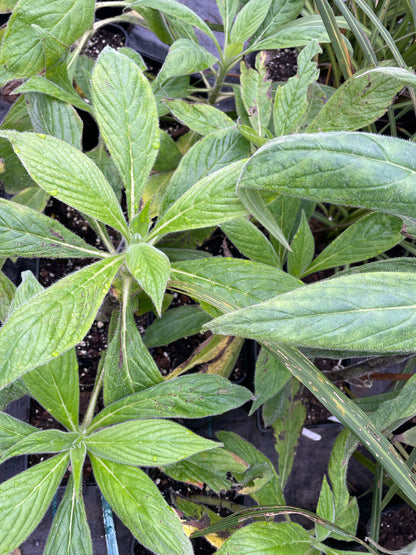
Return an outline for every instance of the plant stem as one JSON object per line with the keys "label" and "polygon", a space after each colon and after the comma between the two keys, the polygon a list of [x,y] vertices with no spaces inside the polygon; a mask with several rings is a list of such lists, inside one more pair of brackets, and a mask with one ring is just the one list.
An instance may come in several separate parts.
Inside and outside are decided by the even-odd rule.
{"label": "plant stem", "polygon": [[219,71],[216,77],[215,84],[210,93],[208,97],[208,104],[214,105],[216,102],[226,77],[228,73],[229,68],[228,63],[224,65],[220,63],[219,67]]}
{"label": "plant stem", "polygon": [[95,408],[102,385],[103,380],[104,376],[104,358],[102,357],[98,366],[96,379],[95,382],[94,387],[84,419],[80,427],[82,431],[86,430],[93,420]]}

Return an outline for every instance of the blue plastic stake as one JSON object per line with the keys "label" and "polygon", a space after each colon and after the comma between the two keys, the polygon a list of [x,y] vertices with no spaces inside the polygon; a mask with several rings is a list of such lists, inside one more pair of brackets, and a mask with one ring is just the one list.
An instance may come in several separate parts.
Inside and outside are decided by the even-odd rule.
{"label": "blue plastic stake", "polygon": [[102,494],[101,496],[103,513],[103,517],[105,533],[106,542],[108,555],[119,555],[119,552],[116,537],[115,528],[112,509]]}

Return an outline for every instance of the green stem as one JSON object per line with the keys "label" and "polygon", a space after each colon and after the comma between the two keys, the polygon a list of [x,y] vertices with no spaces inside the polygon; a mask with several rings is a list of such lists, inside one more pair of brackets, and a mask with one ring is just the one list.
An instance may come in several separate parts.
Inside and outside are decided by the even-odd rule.
{"label": "green stem", "polygon": [[210,93],[208,97],[208,104],[214,105],[216,102],[224,83],[226,77],[228,73],[229,68],[228,64],[224,65],[220,64],[218,75],[216,77],[215,84]]}
{"label": "green stem", "polygon": [[104,376],[104,358],[102,357],[99,365],[97,370],[97,374],[95,382],[94,387],[84,419],[80,427],[81,431],[85,431],[91,423],[93,419],[96,406],[99,394],[101,390],[102,385]]}

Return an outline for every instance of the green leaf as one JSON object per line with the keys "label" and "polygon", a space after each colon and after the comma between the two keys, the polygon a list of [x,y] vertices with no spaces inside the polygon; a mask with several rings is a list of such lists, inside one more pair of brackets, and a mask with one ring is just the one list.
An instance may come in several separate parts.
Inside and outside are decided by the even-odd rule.
{"label": "green leaf", "polygon": [[168,257],[161,251],[149,244],[141,242],[129,245],[126,254],[126,262],[130,271],[139,284],[152,300],[159,316],[161,315],[162,303],[170,273],[170,263]]}
{"label": "green leaf", "polygon": [[275,440],[275,448],[278,454],[278,465],[282,489],[284,489],[292,469],[298,441],[301,434],[306,415],[306,407],[300,402],[291,403],[288,411],[283,417],[276,420],[273,424],[273,428]]}
{"label": "green leaf", "polygon": [[50,197],[48,193],[36,185],[25,189],[13,196],[13,202],[29,207],[35,210],[39,213],[42,213],[44,210]]}
{"label": "green leaf", "polygon": [[69,451],[73,443],[80,439],[81,435],[77,432],[65,432],[54,429],[37,431],[23,438],[8,449],[4,451],[1,458],[1,462],[18,455],[41,453],[58,453],[64,451]]}
{"label": "green leaf", "polygon": [[268,12],[272,0],[249,0],[244,6],[238,14],[236,19],[232,26],[230,34],[230,43],[238,42],[243,43],[251,37],[257,30],[263,22]]}
{"label": "green leaf", "polygon": [[127,226],[120,206],[111,187],[95,164],[89,158],[74,147],[60,140],[50,136],[31,133],[20,133],[12,131],[1,131],[0,136],[8,139],[12,144],[14,150],[33,179],[46,191],[53,196],[92,217],[117,229],[127,236]]}
{"label": "green leaf", "polygon": [[313,258],[315,247],[314,238],[304,211],[302,211],[302,218],[298,229],[291,244],[292,252],[289,252],[287,261],[288,267],[288,272],[296,277],[301,277],[310,264]]}
{"label": "green leaf", "polygon": [[[266,60],[266,53],[260,52],[256,58],[256,69],[248,69],[244,62],[241,63],[241,88],[242,100],[249,119],[250,124],[260,137],[268,136],[266,132],[271,115],[272,108],[271,81],[267,79],[267,72],[265,64]],[[258,0],[249,0],[252,2]]]}
{"label": "green leaf", "polygon": [[140,53],[129,47],[122,47],[117,49],[117,52],[124,55],[128,57],[132,60],[134,61],[141,71],[145,72],[147,70],[147,66],[146,63]]}
{"label": "green leaf", "polygon": [[154,163],[160,144],[156,104],[148,81],[135,62],[126,56],[110,48],[105,48],[98,59],[92,77],[92,84],[91,88],[95,114],[102,134],[125,185],[130,221],[138,210],[141,196],[147,179]]}
{"label": "green leaf", "polygon": [[399,441],[408,445],[412,446],[416,446],[416,429],[415,425],[404,432],[395,436],[395,441]]}
{"label": "green leaf", "polygon": [[216,553],[219,555],[231,555],[237,553],[244,555],[248,555],[253,553],[265,555],[274,552],[280,555],[306,555],[311,546],[311,539],[307,531],[301,526],[295,523],[289,523],[257,522],[249,525],[235,532]]}
{"label": "green leaf", "polygon": [[214,491],[218,493],[222,490],[229,490],[232,485],[232,481],[226,477],[228,473],[243,473],[248,469],[248,464],[232,453],[221,448],[196,454],[185,460],[168,466],[163,469],[166,474],[175,480],[190,483],[202,488],[204,483]]}
{"label": "green leaf", "polygon": [[55,99],[72,105],[80,109],[89,113],[92,113],[92,109],[90,105],[85,102],[73,89],[65,86],[61,83],[56,83],[42,76],[33,76],[18,88],[18,93],[41,93]]}
{"label": "green leaf", "polygon": [[248,157],[250,153],[250,145],[248,141],[242,137],[238,130],[234,129],[224,129],[213,133],[199,141],[185,154],[173,176],[169,183],[163,202],[163,210],[169,208],[173,202],[180,198],[190,187],[203,178],[229,165],[229,164]]}
{"label": "green leaf", "polygon": [[216,0],[217,6],[221,16],[222,21],[223,21],[225,36],[229,37],[229,31],[231,28],[232,23],[237,12],[239,5],[239,0]]}
{"label": "green leaf", "polygon": [[17,0],[1,0],[0,3],[0,12],[3,13],[11,12],[15,6],[17,2]]}
{"label": "green leaf", "polygon": [[0,508],[0,553],[8,553],[18,547],[37,526],[49,506],[67,467],[69,456],[65,453],[49,459],[13,477],[0,485],[0,496],[2,500]]}
{"label": "green leaf", "polygon": [[203,47],[188,39],[182,38],[177,40],[172,44],[162,67],[157,77],[157,82],[162,83],[168,78],[200,72],[212,66],[219,60]]}
{"label": "green leaf", "polygon": [[[277,504],[284,505],[285,502],[279,477],[271,461],[261,452],[248,442],[233,432],[226,432],[222,431],[217,433],[217,437],[224,445],[225,449],[234,453],[248,463],[253,467],[259,464],[265,466],[270,476],[268,481],[259,489],[250,495],[259,505],[270,505]],[[243,479],[243,476],[236,478]]]}
{"label": "green leaf", "polygon": [[125,321],[118,317],[116,327],[105,356],[104,369],[104,400],[107,405],[131,394],[148,388],[163,381],[159,371],[153,359],[143,343],[131,310],[127,310]]}
{"label": "green leaf", "polygon": [[130,8],[134,9],[142,7],[148,7],[162,12],[168,15],[190,24],[202,31],[216,42],[215,36],[206,23],[193,11],[181,3],[175,0],[137,0],[130,5]]}
{"label": "green leaf", "polygon": [[415,352],[415,337],[413,331],[413,321],[415,317],[415,307],[414,290],[416,279],[414,274],[378,272],[340,277],[312,284],[251,307],[245,308],[217,318],[204,326],[216,333],[246,337],[262,341],[273,341],[316,349],[330,349],[373,354],[386,353]]}
{"label": "green leaf", "polygon": [[176,423],[159,419],[143,420],[129,421],[105,428],[88,436],[84,440],[88,450],[94,454],[112,461],[130,465],[155,466],[167,465],[189,457],[196,453],[222,446],[216,442],[204,439]]}
{"label": "green leaf", "polygon": [[166,100],[165,103],[175,118],[197,133],[204,136],[213,132],[235,126],[235,122],[220,110],[210,105],[197,103],[192,103],[182,100]]}
{"label": "green leaf", "polygon": [[[35,75],[43,70],[45,62],[43,44],[34,26],[38,26],[52,34],[61,44],[61,48],[57,50],[54,62],[58,60],[65,51],[66,45],[70,45],[78,38],[93,24],[94,2],[90,0],[53,0],[53,5],[46,0],[35,3],[31,0],[20,0],[16,6],[10,19],[4,36],[0,54],[0,63],[3,67],[0,73],[0,80],[2,84],[12,79],[29,77]],[[49,63],[54,60],[50,58]]]}
{"label": "green leaf", "polygon": [[176,169],[181,160],[182,155],[176,143],[170,135],[164,130],[160,130],[160,148],[158,153],[157,158],[154,164],[153,169],[158,172],[167,172]]}
{"label": "green leaf", "polygon": [[290,373],[277,357],[276,357],[266,349],[262,347],[256,361],[255,374],[255,400],[249,413],[252,414],[264,403],[276,395],[281,390],[291,377]]}
{"label": "green leaf", "polygon": [[66,257],[85,258],[109,256],[105,253],[89,245],[54,219],[41,214],[31,208],[0,198],[0,231],[2,238],[0,246],[0,256],[9,257],[17,256],[26,257],[64,258]]}
{"label": "green leaf", "polygon": [[92,555],[92,544],[90,530],[87,521],[83,499],[81,495],[76,492],[73,475],[71,473],[64,495],[54,518],[45,548],[44,555]]}
{"label": "green leaf", "polygon": [[4,273],[0,271],[0,321],[4,322],[7,316],[8,311],[16,290],[15,286],[12,282]]}
{"label": "green leaf", "polygon": [[73,431],[77,430],[78,424],[79,402],[79,388],[78,367],[75,349],[70,350],[53,360],[25,374],[22,379],[31,394],[51,415],[68,429]]}
{"label": "green leaf", "polygon": [[14,312],[0,330],[0,389],[24,373],[51,360],[77,344],[88,331],[122,261],[122,257],[117,256],[93,264],[64,278],[33,298]]}
{"label": "green leaf", "polygon": [[416,145],[410,142],[384,136],[361,133],[320,133],[315,135],[305,134],[294,135],[273,140],[256,152],[244,168],[239,183],[240,188],[248,187],[289,194],[289,195],[318,201],[357,206],[396,215],[414,217],[414,208],[416,201]]}
{"label": "green leaf", "polygon": [[221,228],[230,240],[244,256],[254,261],[273,266],[280,266],[279,260],[273,247],[266,237],[249,219],[242,217],[221,225]]}
{"label": "green leaf", "polygon": [[145,344],[148,348],[165,345],[182,338],[193,335],[198,334],[203,324],[209,321],[210,317],[196,305],[183,305],[166,311],[161,317],[155,320],[146,329],[143,339]]}
{"label": "green leaf", "polygon": [[63,140],[81,150],[81,144],[83,124],[81,119],[73,107],[66,103],[43,94],[31,93],[26,96],[28,105],[28,109],[34,132],[51,135]]}
{"label": "green leaf", "polygon": [[331,42],[323,23],[315,20],[309,22],[306,17],[302,17],[285,26],[274,34],[267,37],[259,41],[253,42],[246,51],[246,53],[268,49],[280,49],[304,46],[314,39],[320,43],[326,43]]}
{"label": "green leaf", "polygon": [[161,555],[192,555],[193,551],[191,544],[184,532],[180,521],[173,510],[168,505],[157,488],[146,474],[138,468],[122,465],[95,457],[91,456],[94,474],[101,491],[119,517],[141,544]]}
{"label": "green leaf", "polygon": [[173,264],[171,273],[170,288],[184,292],[197,300],[202,301],[219,309],[223,312],[229,312],[237,307],[255,304],[279,294],[295,289],[303,284],[299,281],[281,270],[268,265],[235,259],[226,259],[217,257],[210,259],[190,261]]}
{"label": "green leaf", "polygon": [[366,72],[365,75],[354,75],[339,87],[324,106],[318,115],[307,128],[307,132],[328,131],[355,131],[368,125],[382,116],[391,104],[395,96],[403,87],[402,81],[382,74]]}
{"label": "green leaf", "polygon": [[18,308],[34,296],[43,291],[44,289],[40,284],[34,275],[31,271],[25,271],[21,273],[21,282],[16,290],[15,295],[9,309],[8,314],[8,318]]}
{"label": "green leaf", "polygon": [[[282,361],[295,377],[319,397],[331,413],[338,418],[343,425],[351,430],[374,456],[406,495],[414,504],[416,500],[416,480],[385,436],[380,431],[363,411],[335,386],[302,354],[292,347],[281,344],[272,343],[267,346]],[[339,475],[339,467],[335,470]]]}
{"label": "green leaf", "polygon": [[308,107],[308,86],[319,78],[319,72],[315,61],[310,60],[322,51],[317,41],[311,41],[301,52],[298,57],[297,62],[298,67],[297,74],[289,79],[285,85],[278,87],[275,97],[273,110],[274,132],[275,136],[286,135],[296,132]]}
{"label": "green leaf", "polygon": [[202,228],[218,225],[222,223],[246,214],[246,210],[240,201],[236,193],[237,176],[242,168],[244,161],[240,161],[228,165],[223,169],[217,171],[201,179],[181,196],[161,217],[148,237],[153,239],[162,235],[178,231]]}
{"label": "green leaf", "polygon": [[289,2],[285,0],[273,0],[270,5],[268,12],[263,22],[255,33],[253,33],[253,40],[258,41],[261,39],[266,38],[273,35],[281,29],[287,24],[297,18],[304,5],[304,0],[293,0]]}
{"label": "green leaf", "polygon": [[[316,511],[317,515],[331,522],[335,522],[335,512],[334,497],[330,487],[327,480],[326,476],[324,476],[319,497]],[[321,542],[325,540],[329,536],[330,532],[328,529],[315,523],[315,534],[318,541]]]}
{"label": "green leaf", "polygon": [[37,431],[36,428],[3,412],[0,412],[0,453],[2,453],[25,437]]}
{"label": "green leaf", "polygon": [[392,399],[388,399],[383,402],[371,416],[375,423],[380,429],[390,431],[396,428],[401,424],[410,419],[416,411],[416,403],[415,399],[416,391],[416,377],[412,376],[400,390],[398,394]]}
{"label": "green leaf", "polygon": [[322,251],[309,267],[304,267],[300,275],[304,276],[317,271],[342,265],[346,265],[373,257],[393,247],[400,242],[404,237],[401,235],[402,223],[399,218],[385,214],[373,213],[365,216],[350,226]]}
{"label": "green leaf", "polygon": [[231,383],[221,376],[198,374],[180,377],[161,383],[109,405],[97,415],[88,429],[89,431],[128,420],[156,417],[157,418],[199,418],[219,414],[238,407],[250,400],[251,394],[247,389]]}

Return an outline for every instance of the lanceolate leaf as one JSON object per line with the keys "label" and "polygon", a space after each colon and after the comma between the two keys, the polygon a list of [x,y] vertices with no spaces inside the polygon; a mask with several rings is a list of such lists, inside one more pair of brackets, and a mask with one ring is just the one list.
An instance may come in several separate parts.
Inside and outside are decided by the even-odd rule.
{"label": "lanceolate leaf", "polygon": [[293,24],[285,26],[274,34],[250,45],[246,52],[268,49],[279,49],[303,46],[312,40],[316,40],[320,43],[330,42],[328,35],[323,23],[315,22],[306,22],[307,17],[303,17],[296,20]]}
{"label": "lanceolate leaf", "polygon": [[69,451],[73,443],[80,438],[80,434],[76,432],[65,432],[54,429],[50,429],[46,430],[39,430],[23,438],[17,443],[12,446],[3,453],[0,461],[3,462],[9,458],[20,455],[36,453],[55,453],[65,451]]}
{"label": "lanceolate leaf", "polygon": [[243,61],[241,64],[241,90],[242,100],[249,119],[250,124],[260,137],[267,136],[266,131],[271,116],[272,104],[272,99],[271,90],[272,82],[267,79],[267,73],[265,65],[266,58],[264,52],[260,52],[256,58],[256,69],[248,69]]}
{"label": "lanceolate leaf", "polygon": [[249,0],[240,11],[232,27],[230,35],[230,42],[233,43],[238,42],[243,43],[252,36],[263,22],[267,14],[272,0]]}
{"label": "lanceolate leaf", "polygon": [[281,555],[305,555],[311,549],[311,539],[308,533],[303,527],[296,523],[289,523],[259,522],[251,524],[235,532],[218,551],[218,555],[231,555],[235,553],[242,555],[250,555],[253,553],[264,555],[275,552]]}
{"label": "lanceolate leaf", "polygon": [[242,137],[237,129],[223,129],[213,133],[197,142],[186,154],[183,158],[169,183],[163,202],[163,210],[165,210],[194,184],[204,177],[220,169],[224,168],[229,164],[248,157],[250,153],[250,145],[248,141]]}
{"label": "lanceolate leaf", "polygon": [[126,189],[129,216],[131,220],[139,207],[139,202],[149,174],[157,155],[159,147],[159,131],[156,105],[149,82],[134,61],[110,48],[106,48],[99,57],[94,70],[91,88],[95,114],[101,131],[115,163],[123,179]]}
{"label": "lanceolate leaf", "polygon": [[412,273],[379,272],[345,276],[312,284],[259,304],[220,317],[205,325],[215,333],[248,337],[262,341],[269,341],[319,349],[330,349],[373,354],[411,352],[416,351],[416,337],[414,333],[414,322],[416,318],[415,297],[416,275]]}
{"label": "lanceolate leaf", "polygon": [[173,0],[137,0],[132,3],[130,7],[133,8],[147,7],[159,10],[164,13],[184,21],[201,30],[216,42],[215,36],[208,26],[196,13],[180,2]]}
{"label": "lanceolate leaf", "polygon": [[355,75],[351,77],[340,87],[334,93],[324,106],[318,115],[307,128],[308,132],[327,131],[354,131],[364,127],[382,116],[392,102],[394,97],[403,87],[402,81],[386,75],[377,73],[367,73],[363,75]]}
{"label": "lanceolate leaf", "polygon": [[37,431],[36,428],[3,412],[0,412],[0,454],[7,449],[25,437]]}
{"label": "lanceolate leaf", "polygon": [[63,102],[71,104],[76,107],[87,112],[92,113],[92,109],[90,105],[85,102],[74,90],[64,86],[62,83],[58,84],[42,76],[38,75],[29,79],[18,88],[18,92],[23,93],[31,92],[36,93],[41,93]]}
{"label": "lanceolate leaf", "polygon": [[165,103],[176,119],[177,119],[194,131],[202,135],[206,135],[212,132],[222,129],[235,126],[235,122],[219,109],[209,105],[196,103],[192,103],[182,100],[167,100]]}
{"label": "lanceolate leaf", "polygon": [[137,420],[129,421],[109,427],[94,433],[84,438],[87,449],[96,455],[113,461],[131,465],[156,466],[170,464],[186,458],[196,453],[222,446],[216,442],[204,439],[176,423],[167,420],[153,419],[151,420]]}
{"label": "lanceolate leaf", "polygon": [[102,258],[108,254],[98,250],[84,242],[81,238],[71,232],[61,224],[55,220],[39,213],[31,208],[0,198],[0,231],[2,239],[0,245],[0,256],[9,257],[17,256],[26,257],[35,257],[58,258],[72,257],[79,258],[97,257]]}
{"label": "lanceolate leaf", "polygon": [[209,68],[217,62],[217,58],[211,54],[208,50],[189,39],[181,38],[174,42],[170,48],[164,63],[157,77],[158,82],[163,83],[163,81],[171,77],[199,72]]}
{"label": "lanceolate leaf", "polygon": [[226,223],[220,226],[230,240],[244,256],[254,261],[273,266],[279,267],[280,263],[277,255],[273,247],[270,242],[257,226],[252,223],[249,219],[242,217]]}
{"label": "lanceolate leaf", "polygon": [[299,14],[304,4],[303,0],[293,0],[289,2],[285,0],[273,0],[264,21],[253,36],[253,39],[257,41],[263,38],[274,35],[281,28],[291,21],[295,20]]}
{"label": "lanceolate leaf", "polygon": [[61,44],[61,49],[56,46],[55,59],[49,57],[49,64],[59,59],[66,49],[65,45],[71,45],[87,29],[93,24],[94,4],[93,0],[43,0],[35,3],[31,0],[21,0],[17,5],[9,21],[3,40],[0,56],[0,61],[2,68],[0,74],[0,83],[2,84],[11,79],[35,75],[44,69],[45,57],[42,41],[33,25],[36,25],[46,30],[57,39],[56,45]]}
{"label": "lanceolate leaf", "polygon": [[117,316],[117,324],[106,353],[104,365],[104,400],[106,405],[114,402],[133,393],[143,390],[163,381],[162,377],[154,361],[142,340],[131,310],[127,310],[125,319]]}
{"label": "lanceolate leaf", "polygon": [[161,315],[162,302],[170,272],[170,263],[168,257],[161,251],[146,243],[143,242],[130,245],[126,254],[126,262],[129,269],[136,280],[152,300],[159,316]]}
{"label": "lanceolate leaf", "polygon": [[189,261],[177,263],[172,266],[170,285],[173,289],[185,292],[198,301],[202,301],[219,309],[223,312],[230,312],[238,306],[247,306],[258,303],[279,294],[298,288],[302,283],[286,273],[271,266],[254,262],[235,259],[215,258],[198,261]]}
{"label": "lanceolate leaf", "polygon": [[0,272],[0,321],[5,321],[9,307],[11,302],[13,298],[16,287],[6,275],[2,272]]}
{"label": "lanceolate leaf", "polygon": [[162,216],[149,236],[154,238],[164,234],[173,232],[207,227],[220,224],[246,214],[246,210],[237,196],[236,191],[236,177],[241,170],[244,162],[240,161],[230,165],[200,180],[180,197]]}
{"label": "lanceolate leaf", "polygon": [[146,346],[151,347],[162,346],[187,336],[198,334],[203,324],[211,319],[198,305],[183,305],[166,311],[162,315],[146,328],[145,334],[143,339]]}
{"label": "lanceolate leaf", "polygon": [[75,110],[70,104],[55,99],[43,94],[34,93],[26,95],[29,115],[35,132],[48,134],[63,140],[81,150],[81,142],[83,126],[81,119]]}
{"label": "lanceolate leaf", "polygon": [[416,200],[416,146],[411,142],[385,136],[362,133],[320,133],[315,135],[298,134],[273,140],[257,151],[244,168],[239,183],[240,188],[246,187],[284,193],[301,198],[361,207],[392,214],[414,217],[414,208]]}
{"label": "lanceolate leaf", "polygon": [[179,519],[163,498],[158,489],[143,471],[134,467],[119,464],[93,456],[91,456],[94,474],[98,484],[106,499],[123,522],[140,542],[154,552],[163,555],[192,555],[193,551],[191,543],[183,531],[182,525]]}
{"label": "lanceolate leaf", "polygon": [[81,495],[77,493],[74,483],[73,475],[71,473],[65,493],[54,519],[52,525],[45,548],[44,555],[92,555],[92,544],[90,530],[87,521],[83,499]]}
{"label": "lanceolate leaf", "polygon": [[154,417],[159,418],[199,418],[219,414],[238,407],[250,400],[251,394],[247,389],[231,383],[227,380],[219,376],[199,374],[179,377],[152,387],[123,399],[108,406],[97,415],[90,426],[89,431],[128,420]]}
{"label": "lanceolate leaf", "polygon": [[220,448],[196,454],[184,461],[170,465],[164,468],[164,472],[176,480],[187,482],[202,487],[205,482],[213,491],[219,492],[230,489],[232,482],[227,477],[227,473],[244,473],[249,466],[246,462],[227,450]]}
{"label": "lanceolate leaf", "polygon": [[89,158],[74,147],[60,140],[50,136],[31,133],[20,133],[13,131],[1,131],[0,136],[7,138],[12,144],[15,152],[33,179],[46,191],[57,198],[90,216],[117,229],[127,236],[127,226],[121,208],[111,187],[99,169]]}
{"label": "lanceolate leaf", "polygon": [[304,48],[298,57],[297,63],[298,67],[297,74],[289,79],[285,85],[277,87],[273,111],[274,130],[275,136],[287,135],[296,131],[301,120],[308,107],[308,103],[307,94],[309,85],[318,79],[319,73],[316,62],[310,60],[316,55],[322,51],[317,41],[313,41]]}
{"label": "lanceolate leaf", "polygon": [[0,553],[8,553],[18,547],[35,528],[42,518],[51,502],[56,490],[60,483],[68,464],[69,455],[65,453],[49,459],[13,477],[0,485],[0,496],[2,500],[0,507]]}
{"label": "lanceolate leaf", "polygon": [[68,276],[39,294],[15,311],[0,330],[0,389],[24,373],[51,360],[77,344],[88,331],[122,261],[122,257],[117,256],[98,262]]}
{"label": "lanceolate leaf", "polygon": [[71,349],[57,358],[25,374],[22,379],[31,394],[51,415],[68,429],[76,431],[78,424],[79,400],[79,388],[78,367],[75,349]]}
{"label": "lanceolate leaf", "polygon": [[319,254],[305,272],[301,272],[302,275],[307,275],[316,271],[356,262],[373,257],[393,247],[404,238],[401,234],[402,224],[401,220],[396,217],[384,214],[377,213],[373,213],[365,216],[350,226]]}

